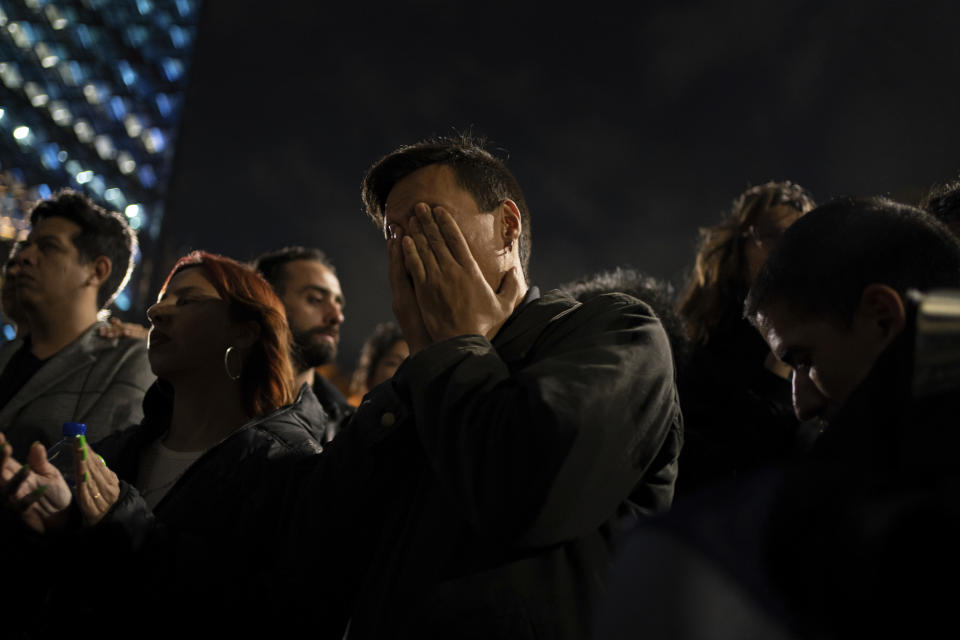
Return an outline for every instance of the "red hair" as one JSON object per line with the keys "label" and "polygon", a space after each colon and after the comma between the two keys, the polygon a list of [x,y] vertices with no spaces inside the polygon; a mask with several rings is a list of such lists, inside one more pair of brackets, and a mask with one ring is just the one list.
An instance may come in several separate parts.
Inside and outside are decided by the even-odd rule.
{"label": "red hair", "polygon": [[243,365],[240,380],[246,411],[253,417],[262,416],[294,400],[294,375],[290,354],[292,340],[283,305],[267,282],[248,266],[230,258],[201,251],[195,251],[178,260],[163,285],[164,290],[176,274],[188,268],[200,268],[222,298],[228,302],[230,317],[237,322],[255,321],[260,327],[260,336],[252,347]]}

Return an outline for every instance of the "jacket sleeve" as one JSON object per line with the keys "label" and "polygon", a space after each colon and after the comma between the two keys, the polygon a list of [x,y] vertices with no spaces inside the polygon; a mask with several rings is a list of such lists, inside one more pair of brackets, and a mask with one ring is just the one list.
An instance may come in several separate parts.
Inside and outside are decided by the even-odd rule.
{"label": "jacket sleeve", "polygon": [[117,501],[96,527],[83,532],[88,539],[103,546],[105,551],[109,549],[113,555],[121,556],[148,548],[157,537],[164,537],[163,528],[135,487],[122,480],[120,480],[120,491]]}
{"label": "jacket sleeve", "polygon": [[407,360],[394,378],[399,393],[412,407],[421,444],[437,478],[473,526],[520,546],[536,546],[561,542],[587,533],[606,521],[639,482],[679,420],[671,354],[665,332],[646,306],[626,296],[603,296],[570,313],[545,335],[537,338],[520,366],[508,367],[492,344],[482,336],[461,336],[433,345]]}

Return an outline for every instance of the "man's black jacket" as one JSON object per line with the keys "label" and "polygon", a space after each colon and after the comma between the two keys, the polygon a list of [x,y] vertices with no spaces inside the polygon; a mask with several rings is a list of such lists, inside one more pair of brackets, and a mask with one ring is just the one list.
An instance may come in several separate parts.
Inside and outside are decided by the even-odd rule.
{"label": "man's black jacket", "polygon": [[[583,638],[603,584],[620,516],[631,511],[628,495],[644,496],[643,512],[661,512],[670,505],[682,432],[667,336],[647,306],[628,296],[611,293],[581,304],[556,291],[542,297],[535,288],[493,340],[470,334],[437,343],[406,360],[393,379],[369,392],[353,421],[319,458],[304,463],[288,496],[291,558],[286,588],[276,592],[302,594],[301,606],[285,607],[303,616],[319,637],[337,637],[349,617],[349,638],[437,637],[518,638]],[[319,537],[333,549],[319,564],[301,552]]]}

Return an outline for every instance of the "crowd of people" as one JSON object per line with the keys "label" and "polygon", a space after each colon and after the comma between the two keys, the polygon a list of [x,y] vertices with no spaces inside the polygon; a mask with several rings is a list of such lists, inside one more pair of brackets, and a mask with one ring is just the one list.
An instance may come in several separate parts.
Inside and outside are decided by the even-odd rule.
{"label": "crowd of people", "polygon": [[[948,348],[959,340],[960,299],[937,290],[960,290],[960,243],[954,235],[960,184],[939,186],[917,207],[877,197],[839,199],[819,206],[794,182],[766,182],[740,194],[718,224],[704,229],[688,282],[682,289],[624,266],[543,292],[529,279],[531,214],[517,180],[502,162],[469,137],[454,137],[403,146],[375,162],[363,178],[363,206],[385,235],[395,321],[381,323],[365,345],[349,388],[340,390],[317,370],[335,359],[346,302],[334,267],[317,248],[291,247],[264,254],[249,264],[198,250],[178,260],[146,314],[150,329],[99,318],[129,277],[136,238],[123,217],[67,190],[34,206],[29,238],[15,246],[3,269],[2,313],[17,324],[17,339],[0,347],[0,529],[14,586],[5,587],[4,637],[48,637],[75,632],[79,621],[97,620],[99,636],[297,630],[321,638],[836,638],[888,632],[924,633],[946,623],[957,556],[952,539],[960,533],[950,419],[960,394]],[[943,357],[917,357],[917,345],[943,345]],[[80,422],[87,433],[62,440],[61,425]],[[47,458],[57,442],[69,444],[71,460]]]}

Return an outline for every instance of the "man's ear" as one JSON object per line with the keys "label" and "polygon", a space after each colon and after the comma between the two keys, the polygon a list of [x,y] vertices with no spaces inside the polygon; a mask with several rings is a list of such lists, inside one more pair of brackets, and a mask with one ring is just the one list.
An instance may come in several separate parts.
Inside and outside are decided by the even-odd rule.
{"label": "man's ear", "polygon": [[902,298],[896,290],[886,284],[874,283],[864,288],[858,307],[855,313],[855,322],[859,322],[861,327],[870,332],[885,347],[898,335],[902,332],[906,324],[906,310]]}
{"label": "man's ear", "polygon": [[112,261],[106,256],[102,255],[97,257],[90,263],[92,267],[90,278],[87,282],[98,289],[109,277],[112,271]]}
{"label": "man's ear", "polygon": [[510,245],[519,239],[522,229],[521,215],[517,205],[512,199],[506,199],[498,206],[498,215],[499,213],[503,240],[505,245]]}

